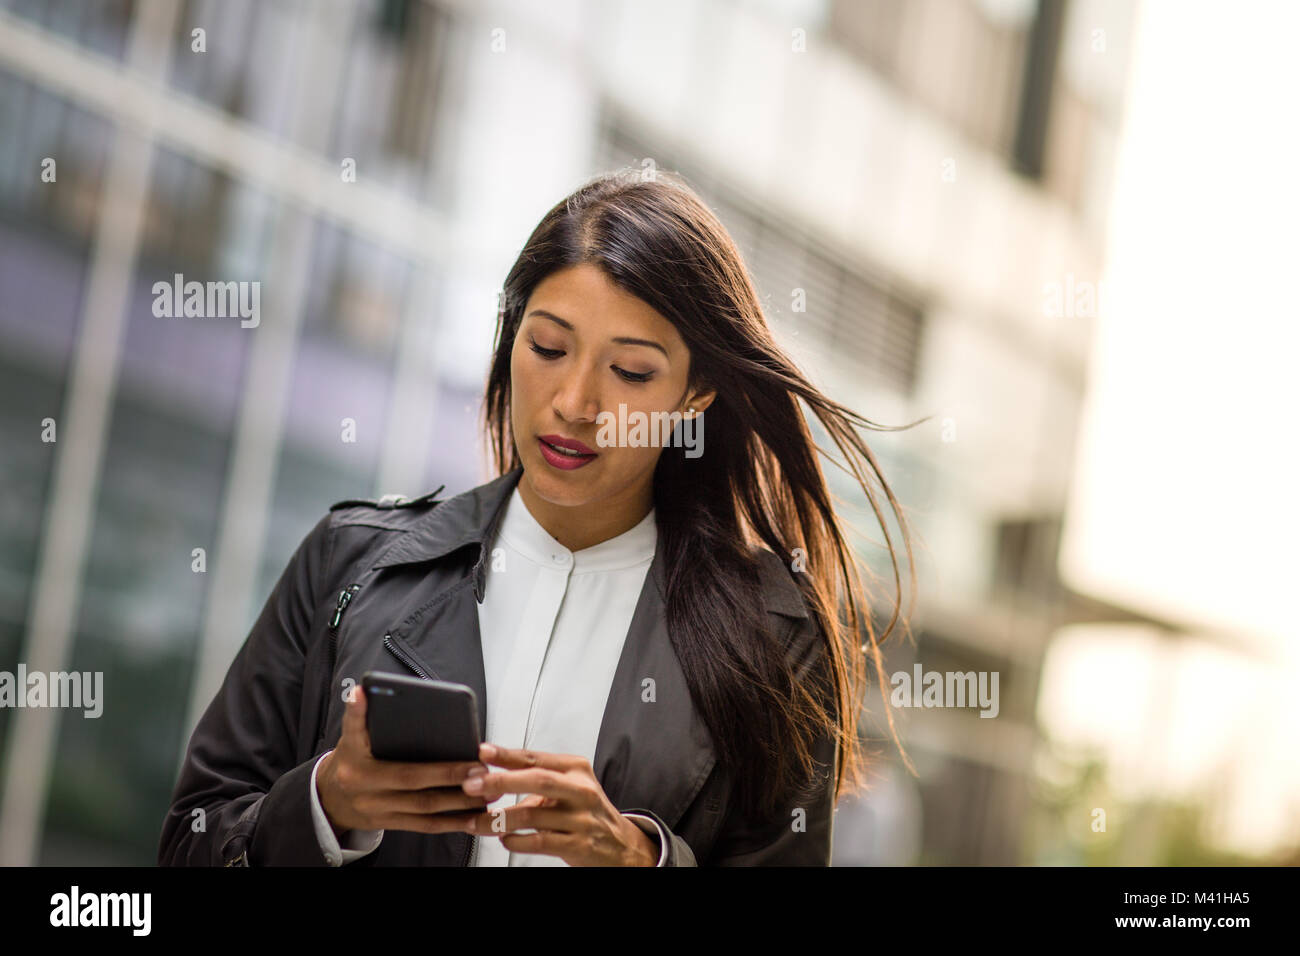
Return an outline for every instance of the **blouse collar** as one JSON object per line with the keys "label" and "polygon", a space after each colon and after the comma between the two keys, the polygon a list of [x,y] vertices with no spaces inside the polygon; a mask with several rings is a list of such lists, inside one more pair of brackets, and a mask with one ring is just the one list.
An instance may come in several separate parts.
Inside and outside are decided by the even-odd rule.
{"label": "blouse collar", "polygon": [[500,528],[500,536],[528,559],[542,566],[555,568],[570,567],[577,573],[606,571],[632,567],[650,561],[654,556],[657,539],[655,512],[653,507],[636,526],[615,537],[578,551],[571,551],[554,539],[531,514],[516,487],[509,500]]}

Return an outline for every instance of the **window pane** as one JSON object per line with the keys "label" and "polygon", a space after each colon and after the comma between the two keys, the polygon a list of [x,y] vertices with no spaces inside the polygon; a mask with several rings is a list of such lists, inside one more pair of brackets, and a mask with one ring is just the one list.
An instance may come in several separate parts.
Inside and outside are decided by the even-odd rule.
{"label": "window pane", "polygon": [[[103,673],[103,715],[91,720],[75,709],[66,711],[61,721],[39,863],[48,865],[94,862],[145,865],[154,863],[160,822],[170,797],[187,714],[192,676],[207,594],[239,395],[255,328],[243,328],[239,317],[160,317],[154,313],[156,281],[171,284],[177,272],[187,281],[258,281],[262,277],[244,265],[263,261],[273,204],[245,186],[169,152],[158,151],[146,204],[145,231],[127,308],[113,409],[107,434],[69,670]],[[195,571],[195,548],[203,548],[206,572]],[[203,241],[185,241],[185,232],[204,231]]]}

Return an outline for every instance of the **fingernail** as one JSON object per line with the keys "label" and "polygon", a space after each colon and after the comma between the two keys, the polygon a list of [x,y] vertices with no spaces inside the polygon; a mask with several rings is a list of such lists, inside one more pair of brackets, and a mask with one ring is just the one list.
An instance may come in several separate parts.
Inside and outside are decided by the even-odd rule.
{"label": "fingernail", "polygon": [[481,745],[480,752],[482,758],[489,759],[493,758],[497,755],[497,751],[494,745],[484,743]]}
{"label": "fingernail", "polygon": [[476,793],[481,791],[483,786],[483,778],[480,776],[472,776],[465,781],[462,788],[469,793]]}
{"label": "fingernail", "polygon": [[488,773],[487,768],[481,765],[472,766],[468,771],[467,776],[473,777]]}

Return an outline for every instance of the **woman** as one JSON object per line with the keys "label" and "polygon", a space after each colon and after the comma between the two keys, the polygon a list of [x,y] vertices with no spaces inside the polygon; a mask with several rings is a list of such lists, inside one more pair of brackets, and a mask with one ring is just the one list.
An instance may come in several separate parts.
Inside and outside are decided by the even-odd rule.
{"label": "woman", "polygon": [[[736,247],[718,220],[688,187],[662,174],[650,181],[618,174],[596,178],[552,208],[533,232],[506,279],[485,399],[485,423],[500,478],[449,500],[341,502],[304,539],[192,738],[159,849],[163,864],[670,865],[829,864],[833,803],[860,783],[862,758],[856,726],[868,650],[884,685],[879,648],[853,556],[831,502],[800,401],[817,417],[871,503],[887,537],[900,599],[898,559],[867,470],[874,473],[897,516],[915,578],[905,519],[856,426],[878,427],[820,394],[775,345]],[[398,764],[371,758],[358,680],[367,669],[408,671],[474,687],[486,740],[478,763]],[[897,600],[885,637],[900,617]]]}

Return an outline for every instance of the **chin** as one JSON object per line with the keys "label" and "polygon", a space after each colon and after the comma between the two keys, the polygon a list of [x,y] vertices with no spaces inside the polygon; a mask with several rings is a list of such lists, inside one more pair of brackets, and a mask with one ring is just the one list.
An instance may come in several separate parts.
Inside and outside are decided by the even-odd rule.
{"label": "chin", "polygon": [[522,481],[527,481],[534,494],[551,504],[563,507],[575,507],[587,504],[593,499],[593,484],[583,472],[589,471],[597,462],[567,474],[554,469],[543,460],[525,461]]}

